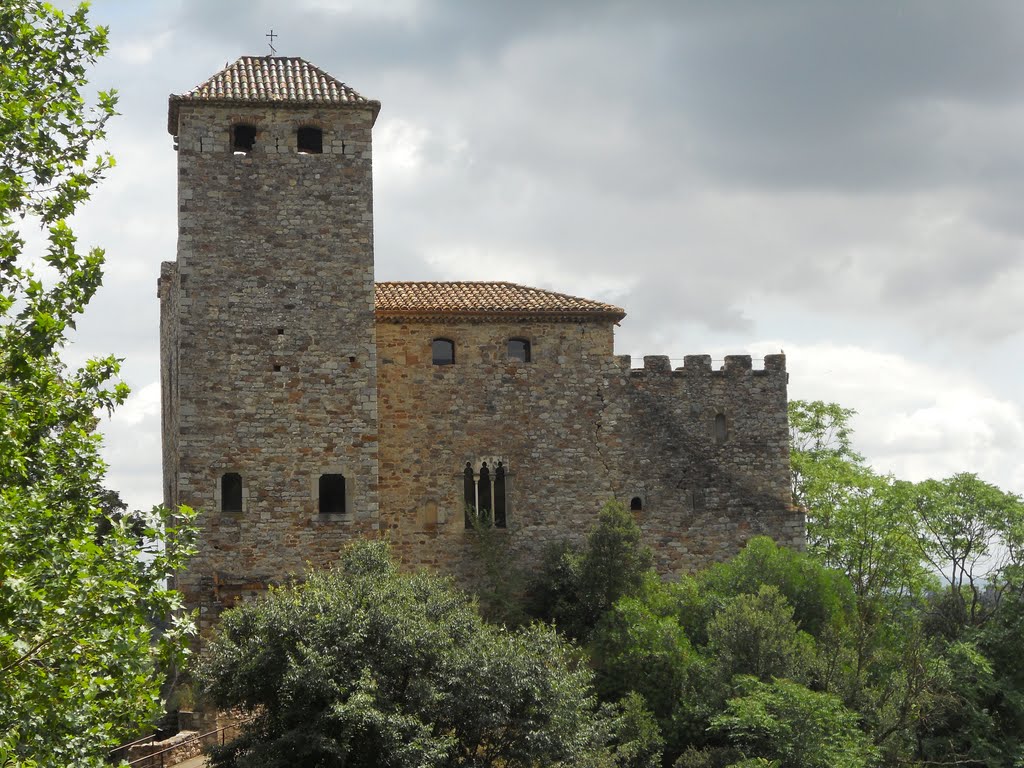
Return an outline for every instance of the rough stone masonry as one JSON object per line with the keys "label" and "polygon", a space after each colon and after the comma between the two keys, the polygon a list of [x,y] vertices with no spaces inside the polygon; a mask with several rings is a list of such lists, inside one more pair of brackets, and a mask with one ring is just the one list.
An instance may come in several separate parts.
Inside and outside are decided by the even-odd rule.
{"label": "rough stone masonry", "polygon": [[168,126],[178,152],[178,260],[163,264],[160,277],[164,492],[167,505],[187,504],[202,510],[199,552],[177,583],[206,630],[237,599],[313,567],[328,567],[352,538],[386,536],[407,567],[427,566],[455,574],[467,586],[477,574],[470,516],[486,517],[521,566],[536,562],[547,543],[584,536],[604,501],[617,498],[630,507],[664,574],[681,573],[733,555],[751,535],[766,534],[789,546],[803,546],[805,522],[790,497],[785,357],[772,354],[755,370],[748,356],[731,356],[716,370],[708,356],[691,355],[674,371],[667,357],[645,357],[641,369],[613,351],[613,329],[626,313],[608,304],[508,283],[374,283],[373,212],[371,134],[380,106],[300,58],[243,57],[188,93],[171,96]]}

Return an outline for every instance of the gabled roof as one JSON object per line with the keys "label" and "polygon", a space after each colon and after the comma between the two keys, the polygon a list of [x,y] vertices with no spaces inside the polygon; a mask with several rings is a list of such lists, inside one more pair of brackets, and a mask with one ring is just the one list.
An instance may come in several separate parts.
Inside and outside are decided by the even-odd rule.
{"label": "gabled roof", "polygon": [[447,319],[457,317],[504,317],[513,316],[552,320],[575,320],[588,319],[618,322],[626,316],[624,310],[616,306],[596,301],[508,282],[377,282],[375,288],[375,311],[379,319]]}
{"label": "gabled roof", "polygon": [[193,102],[217,104],[284,104],[300,106],[347,107],[359,106],[371,108],[375,121],[381,102],[367,99],[350,87],[303,59],[297,57],[243,56],[185,94],[169,96],[168,130],[173,135],[177,134],[179,104]]}

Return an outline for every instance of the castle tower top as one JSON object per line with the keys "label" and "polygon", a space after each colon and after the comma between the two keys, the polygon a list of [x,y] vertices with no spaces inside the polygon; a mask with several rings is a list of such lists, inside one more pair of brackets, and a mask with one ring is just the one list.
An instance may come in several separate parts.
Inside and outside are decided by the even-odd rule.
{"label": "castle tower top", "polygon": [[185,94],[169,96],[168,130],[171,135],[178,136],[178,116],[181,103],[260,106],[269,105],[294,106],[312,106],[324,108],[370,108],[374,123],[380,108],[380,101],[367,99],[349,86],[299,57],[243,56]]}

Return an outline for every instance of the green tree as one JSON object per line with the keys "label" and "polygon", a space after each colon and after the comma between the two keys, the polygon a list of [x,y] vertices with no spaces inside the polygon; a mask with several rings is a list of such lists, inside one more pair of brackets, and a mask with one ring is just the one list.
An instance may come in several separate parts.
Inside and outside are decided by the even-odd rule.
{"label": "green tree", "polygon": [[969,473],[960,473],[943,480],[927,480],[917,485],[913,492],[913,505],[920,523],[920,541],[923,554],[927,561],[941,576],[947,587],[946,599],[942,603],[944,631],[953,637],[963,628],[982,624],[999,608],[1005,594],[1024,595],[1024,501],[1017,495],[1005,492]]}
{"label": "green tree", "polygon": [[[102,766],[107,749],[148,721],[159,708],[156,662],[176,647],[187,627],[179,621],[157,639],[152,618],[165,616],[178,607],[176,596],[165,588],[165,578],[189,554],[190,527],[170,527],[164,513],[121,515],[102,486],[104,467],[97,452],[96,413],[112,409],[126,398],[127,388],[116,381],[118,361],[112,357],[92,361],[72,372],[59,359],[68,333],[101,283],[103,255],[99,249],[81,253],[66,220],[85,199],[113,160],[93,150],[115,105],[112,93],[100,93],[93,108],[82,97],[87,67],[106,50],[106,29],[89,26],[85,5],[65,14],[37,0],[6,0],[0,8],[0,765]],[[44,233],[41,253],[26,251],[26,234],[38,226]]]}
{"label": "green tree", "polygon": [[[779,679],[769,682],[749,677],[739,679],[736,696],[728,701],[726,710],[712,720],[712,728],[721,733],[750,760],[758,758],[774,761],[787,768],[864,768],[875,763],[876,753],[869,740],[858,728],[856,713],[846,709],[838,698],[826,693],[813,692],[796,682]],[[750,765],[749,761],[733,765]]]}
{"label": "green tree", "polygon": [[686,688],[690,666],[699,659],[676,615],[670,587],[662,584],[655,577],[650,580],[642,595],[622,598],[603,616],[588,647],[589,653],[597,674],[597,689],[603,700],[614,700],[631,692],[642,693],[655,715],[664,720],[670,716]]}
{"label": "green tree", "polygon": [[707,651],[722,680],[727,684],[737,675],[751,675],[766,682],[775,677],[784,677],[806,682],[813,664],[815,645],[810,635],[798,629],[793,620],[793,609],[774,586],[763,585],[756,594],[742,594],[730,599],[709,623]]}
{"label": "green tree", "polygon": [[642,534],[631,514],[621,502],[611,500],[600,511],[597,522],[588,535],[585,546],[579,549],[563,543],[552,548],[547,552],[538,578],[531,587],[532,601],[531,611],[536,616],[555,623],[558,628],[573,639],[586,640],[603,614],[621,597],[638,593],[653,563],[652,552],[642,541]]}
{"label": "green tree", "polygon": [[855,412],[833,403],[795,400],[789,403],[790,447],[794,501],[805,509],[807,516],[808,548],[827,566],[841,570],[850,578],[859,597],[889,593],[899,599],[927,582],[917,543],[917,527],[908,499],[909,484],[877,475],[853,449],[851,420]]}
{"label": "green tree", "polygon": [[851,472],[862,465],[864,459],[852,449],[852,430],[849,423],[856,411],[843,408],[837,404],[815,401],[791,400],[788,407],[793,499],[795,504],[808,509],[830,507],[832,495],[846,486]]}
{"label": "green tree", "polygon": [[623,697],[618,703],[617,714],[611,721],[611,741],[614,746],[611,755],[615,768],[658,768],[661,764],[662,752],[664,741],[657,723],[652,713],[648,710],[645,698],[638,693],[632,692]]}
{"label": "green tree", "polygon": [[938,586],[934,576],[923,559],[913,484],[877,475],[852,448],[851,410],[820,402],[793,401],[790,405],[791,456],[795,490],[808,515],[808,552],[827,566],[845,574],[853,588],[855,609],[849,624],[849,636],[827,646],[829,653],[822,666],[829,691],[841,696],[846,705],[859,712],[877,744],[899,755],[910,749],[917,715],[942,688],[940,662],[921,622],[927,602]]}
{"label": "green tree", "polygon": [[601,619],[586,648],[595,671],[597,690],[603,701],[613,701],[622,696],[641,695],[655,718],[663,738],[665,755],[672,759],[691,740],[694,727],[700,732],[707,723],[695,726],[687,708],[693,701],[693,680],[700,675],[701,658],[691,644],[677,614],[676,585],[662,583],[652,572],[639,595],[621,598]]}
{"label": "green tree", "polygon": [[214,765],[308,766],[526,766],[583,763],[600,744],[597,735],[605,726],[594,717],[589,671],[574,663],[571,650],[552,629],[539,624],[514,633],[483,622],[469,598],[452,588],[450,582],[427,574],[399,574],[384,544],[363,542],[348,548],[336,570],[312,574],[304,584],[280,589],[224,614],[198,675],[216,707],[241,708],[257,716],[235,743],[215,752]]}
{"label": "green tree", "polygon": [[819,559],[802,552],[779,546],[769,538],[764,536],[751,539],[737,555],[725,563],[714,564],[697,575],[697,590],[707,598],[717,597],[718,601],[744,594],[755,594],[765,585],[773,586],[783,595],[792,607],[794,620],[799,628],[816,638],[820,638],[830,631],[839,631],[850,621],[854,607],[854,594],[849,581],[840,570],[823,566]]}
{"label": "green tree", "polygon": [[1020,662],[1024,647],[1024,604],[1019,595],[1008,591],[1000,592],[994,583],[991,592],[982,595],[984,619],[974,624],[964,621],[969,619],[969,591],[958,594],[947,588],[938,598],[927,623],[940,647],[937,672],[943,686],[921,711],[915,735],[919,758],[931,762],[956,760],[964,764],[1011,767],[1020,765],[1024,754],[1024,672]]}

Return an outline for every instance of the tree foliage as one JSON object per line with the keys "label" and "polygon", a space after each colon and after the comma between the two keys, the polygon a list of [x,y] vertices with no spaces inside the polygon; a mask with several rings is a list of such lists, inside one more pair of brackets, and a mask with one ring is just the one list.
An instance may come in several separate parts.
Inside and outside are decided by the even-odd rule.
{"label": "tree foliage", "polygon": [[1000,606],[1005,594],[1024,595],[1024,501],[1019,496],[1005,492],[970,473],[960,473],[943,480],[928,480],[916,485],[911,501],[920,523],[921,549],[925,559],[946,584],[948,595],[943,607],[946,632],[955,635],[961,628],[983,624]]}
{"label": "tree foliage", "polygon": [[238,741],[214,754],[215,766],[313,766],[492,766],[572,765],[593,757],[603,727],[595,717],[589,672],[574,663],[571,648],[550,628],[538,624],[513,633],[483,622],[470,599],[436,576],[399,574],[383,543],[358,543],[346,551],[337,570],[312,574],[304,584],[283,588],[225,614],[199,673],[208,694],[219,708],[240,708],[257,716]]}
{"label": "tree foliage", "polygon": [[1016,608],[1022,588],[1021,555],[1024,509],[1020,496],[1004,492],[969,473],[915,483],[877,475],[852,448],[851,411],[830,403],[793,401],[790,405],[791,442],[795,494],[808,513],[808,548],[817,557],[847,575],[857,598],[851,635],[842,647],[831,689],[860,714],[864,726],[880,749],[885,763],[898,764],[912,759],[938,763],[1015,765],[1020,756],[1019,735],[1024,709],[1024,693],[1006,656],[1024,653],[1021,614]]}
{"label": "tree foliage", "polygon": [[739,749],[747,760],[760,758],[790,768],[865,768],[875,763],[875,751],[866,735],[859,729],[856,714],[846,708],[838,698],[829,694],[814,692],[797,683],[783,679],[765,682],[753,677],[739,678],[736,696],[728,701],[725,711],[713,718],[712,728],[725,735],[730,742]]}
{"label": "tree foliage", "polygon": [[[98,248],[81,253],[66,221],[114,161],[94,149],[115,106],[112,93],[100,93],[91,108],[82,97],[87,69],[106,49],[106,29],[89,25],[84,4],[67,14],[35,0],[6,0],[0,8],[0,765],[101,766],[107,750],[149,720],[159,707],[155,662],[173,650],[187,626],[178,624],[156,639],[152,622],[178,607],[175,595],[164,587],[166,576],[189,554],[189,526],[171,527],[164,513],[124,515],[108,502],[95,415],[124,401],[128,388],[117,382],[118,362],[114,357],[92,360],[73,372],[60,361],[67,335],[101,283],[103,254]],[[43,230],[41,252],[27,250],[26,239],[37,226]]]}
{"label": "tree foliage", "polygon": [[564,544],[553,547],[546,554],[544,563],[531,589],[533,598],[531,612],[539,618],[553,622],[572,639],[586,640],[602,616],[620,597],[637,594],[653,561],[651,550],[641,541],[641,533],[631,514],[621,502],[611,500],[600,511],[597,522],[589,534],[583,549]]}
{"label": "tree foliage", "polygon": [[810,635],[799,630],[793,620],[793,608],[775,587],[765,584],[754,594],[740,594],[728,600],[709,622],[707,651],[722,679],[728,683],[738,675],[753,676],[765,682],[777,677],[806,681],[813,665],[814,642]]}

